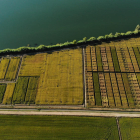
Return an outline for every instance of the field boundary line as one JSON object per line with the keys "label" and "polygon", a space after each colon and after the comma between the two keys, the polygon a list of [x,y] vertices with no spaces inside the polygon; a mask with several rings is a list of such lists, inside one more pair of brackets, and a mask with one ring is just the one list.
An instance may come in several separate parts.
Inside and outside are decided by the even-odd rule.
{"label": "field boundary line", "polygon": [[20,72],[21,64],[23,59],[23,55],[22,57],[21,55],[20,60],[17,71],[16,76],[15,82],[17,82],[19,73]]}
{"label": "field boundary line", "polygon": [[120,128],[118,117],[116,117],[116,121],[118,129],[119,139],[122,140],[122,138]]}
{"label": "field boundary line", "polygon": [[86,93],[86,87],[85,74],[85,52],[83,47],[83,84],[84,98],[84,105],[85,109],[87,106]]}

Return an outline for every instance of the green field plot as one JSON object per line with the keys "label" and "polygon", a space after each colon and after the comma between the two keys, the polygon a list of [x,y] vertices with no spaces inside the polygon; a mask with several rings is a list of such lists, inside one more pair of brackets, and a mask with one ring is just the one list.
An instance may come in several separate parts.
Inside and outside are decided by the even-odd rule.
{"label": "green field plot", "polygon": [[26,93],[27,88],[29,79],[28,77],[19,77],[17,83],[16,83],[14,92],[12,102],[14,104],[23,104],[25,99]]}
{"label": "green field plot", "polygon": [[29,80],[27,91],[25,99],[25,103],[28,104],[26,103],[30,104],[34,104],[35,102],[36,95],[37,91],[38,79],[40,77],[30,77]]}
{"label": "green field plot", "polygon": [[9,139],[14,140],[47,140],[77,140],[119,140],[118,132],[115,118],[111,118],[91,117],[86,117],[66,116],[10,116],[6,116],[2,115],[1,117],[0,115],[0,120],[2,120],[0,123],[0,128],[1,132],[0,135],[0,139],[7,140]]}
{"label": "green field plot", "polygon": [[8,66],[10,59],[8,58],[2,58],[0,64],[0,80],[2,80],[6,77],[5,76]]}
{"label": "green field plot", "polygon": [[0,84],[0,103],[2,103],[2,102],[6,88],[6,84]]}
{"label": "green field plot", "polygon": [[139,68],[140,68],[140,54],[137,47],[133,47],[134,52],[136,57]]}
{"label": "green field plot", "polygon": [[140,138],[140,132],[139,134],[140,126],[140,118],[120,118],[119,120],[120,128],[121,132],[122,140],[139,140]]}
{"label": "green field plot", "polygon": [[17,72],[20,60],[20,57],[14,57],[12,58],[11,58],[9,66],[6,74],[5,79],[9,81],[14,80],[16,77]]}
{"label": "green field plot", "polygon": [[103,71],[102,65],[102,61],[101,56],[100,47],[97,46],[96,48],[96,52],[97,60],[98,71]]}
{"label": "green field plot", "polygon": [[111,52],[113,60],[114,68],[116,72],[120,72],[119,63],[118,61],[116,52],[115,47],[111,47]]}
{"label": "green field plot", "polygon": [[93,73],[93,79],[94,85],[95,99],[95,103],[97,106],[101,106],[101,96],[99,82],[98,73]]}

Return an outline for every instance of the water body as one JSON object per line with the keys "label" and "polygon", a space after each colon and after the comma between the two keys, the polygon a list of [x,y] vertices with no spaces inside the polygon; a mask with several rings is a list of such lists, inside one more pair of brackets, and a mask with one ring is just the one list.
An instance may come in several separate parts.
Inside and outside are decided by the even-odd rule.
{"label": "water body", "polygon": [[140,0],[79,0],[68,0],[70,1],[64,0],[0,0],[0,49],[11,48],[17,48],[23,46],[25,46],[30,43],[33,47],[35,43],[48,45],[52,44],[61,43],[74,40],[74,39],[79,40],[86,36],[88,38],[92,36],[97,37],[100,35],[103,35],[111,33],[121,32],[125,32],[129,30],[134,30],[135,26],[140,23],[139,12],[140,14]]}

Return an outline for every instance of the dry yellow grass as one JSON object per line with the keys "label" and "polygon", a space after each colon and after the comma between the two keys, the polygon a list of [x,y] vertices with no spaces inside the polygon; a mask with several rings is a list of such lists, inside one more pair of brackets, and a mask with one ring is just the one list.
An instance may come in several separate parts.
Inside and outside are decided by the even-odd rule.
{"label": "dry yellow grass", "polygon": [[15,86],[15,83],[8,83],[6,89],[3,100],[2,104],[11,104],[13,94]]}
{"label": "dry yellow grass", "polygon": [[20,60],[20,57],[12,57],[10,61],[10,63],[6,74],[5,79],[9,81],[14,80],[16,77],[17,72]]}
{"label": "dry yellow grass", "polygon": [[0,79],[4,79],[5,77],[5,76],[7,69],[10,59],[8,58],[2,58],[2,59],[0,63]]}

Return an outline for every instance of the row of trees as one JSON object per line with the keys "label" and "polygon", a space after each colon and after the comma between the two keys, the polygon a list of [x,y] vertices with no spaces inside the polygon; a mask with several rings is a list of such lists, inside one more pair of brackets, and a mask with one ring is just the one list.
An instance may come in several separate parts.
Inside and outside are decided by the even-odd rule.
{"label": "row of trees", "polygon": [[98,38],[92,37],[91,36],[88,40],[87,37],[85,37],[81,40],[77,41],[78,40],[74,40],[71,42],[67,42],[54,45],[44,46],[46,45],[40,45],[37,47],[28,47],[24,46],[16,49],[8,49],[0,50],[0,54],[2,55],[6,54],[10,54],[25,53],[35,52],[51,50],[57,49],[61,48],[72,47],[79,45],[84,45],[90,43],[101,43],[103,41],[109,41],[113,40],[126,38],[130,37],[139,36],[140,34],[140,25],[137,25],[134,31],[128,31],[125,33],[118,33],[117,31],[115,35],[114,35],[111,33],[104,36],[99,36]]}

